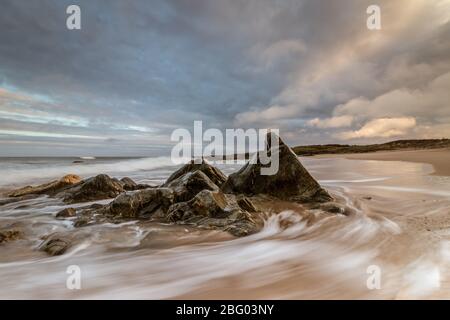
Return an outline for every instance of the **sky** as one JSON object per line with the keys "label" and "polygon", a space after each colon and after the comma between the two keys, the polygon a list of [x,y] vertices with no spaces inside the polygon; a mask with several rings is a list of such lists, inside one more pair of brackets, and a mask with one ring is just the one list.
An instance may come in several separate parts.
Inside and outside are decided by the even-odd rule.
{"label": "sky", "polygon": [[[277,128],[284,139],[291,145],[338,143],[352,144],[375,143],[398,139],[450,137],[450,0],[144,0],[28,1],[2,0],[0,14],[0,156],[149,156],[170,153],[172,131],[179,128],[193,129],[194,120],[203,120],[203,128]],[[81,30],[68,30],[66,9],[71,3],[81,7]],[[381,30],[369,30],[366,25],[368,6],[373,4],[381,7]]]}

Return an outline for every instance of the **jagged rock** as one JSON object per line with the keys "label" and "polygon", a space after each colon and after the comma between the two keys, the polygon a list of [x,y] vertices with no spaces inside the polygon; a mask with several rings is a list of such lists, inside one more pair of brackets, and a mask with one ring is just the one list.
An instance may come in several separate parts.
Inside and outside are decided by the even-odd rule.
{"label": "jagged rock", "polygon": [[184,175],[189,172],[193,172],[199,170],[203,172],[213,183],[220,187],[226,181],[226,177],[219,169],[212,166],[207,163],[203,160],[201,164],[196,164],[193,159],[191,162],[185,165],[173,173],[167,180],[163,186],[166,187],[169,183],[178,178]]}
{"label": "jagged rock", "polygon": [[[237,172],[230,175],[224,184],[221,189],[227,193],[240,193],[250,195],[265,194],[273,196],[280,199],[304,202],[323,202],[332,200],[331,196],[327,193],[302,165],[293,151],[277,136],[273,132],[267,135],[267,149],[269,157],[275,152],[279,152],[279,169],[274,175],[261,175],[261,168],[265,166],[258,161],[253,164],[249,162]],[[270,136],[272,133],[279,142],[279,146],[270,147]]]}
{"label": "jagged rock", "polygon": [[153,187],[147,184],[138,184],[128,177],[123,177],[125,178],[120,179],[120,183],[121,183],[124,189],[124,190],[129,191],[141,190],[144,189],[151,188]]}
{"label": "jagged rock", "polygon": [[166,218],[170,221],[186,220],[194,216],[209,217],[216,218],[225,217],[231,213],[226,210],[228,204],[225,195],[219,191],[214,192],[209,190],[203,190],[192,199],[190,201],[177,203],[170,207]]}
{"label": "jagged rock", "polygon": [[100,200],[115,197],[124,191],[121,183],[116,179],[111,178],[107,175],[101,174],[94,177],[89,178],[71,187],[66,189],[56,196],[62,197],[64,202],[69,203],[85,202],[87,201]]}
{"label": "jagged rock", "polygon": [[0,244],[15,240],[21,237],[21,232],[17,230],[7,230],[5,231],[0,231]]}
{"label": "jagged rock", "polygon": [[128,191],[130,191],[135,190],[135,189],[137,185],[132,179],[128,177],[125,177],[120,180],[124,189]]}
{"label": "jagged rock", "polygon": [[43,184],[36,186],[28,186],[15,190],[8,194],[9,197],[19,197],[32,194],[45,194],[52,195],[69,186],[74,185],[80,182],[81,178],[76,175],[70,174],[65,176],[58,180],[56,180]]}
{"label": "jagged rock", "polygon": [[56,234],[51,235],[40,245],[39,250],[44,251],[50,255],[53,256],[60,255],[64,254],[71,245],[71,241],[70,237],[62,235],[63,234],[54,233]]}
{"label": "jagged rock", "polygon": [[253,204],[247,197],[243,196],[238,196],[236,200],[237,200],[237,203],[241,209],[246,211],[249,212],[256,212],[257,210]]}
{"label": "jagged rock", "polygon": [[165,184],[164,186],[173,189],[175,197],[175,202],[182,202],[190,200],[202,190],[219,190],[218,186],[211,181],[206,174],[199,170],[197,170],[192,172],[188,172],[181,176]]}
{"label": "jagged rock", "polygon": [[127,192],[120,195],[109,204],[109,214],[110,214],[116,217],[129,218],[140,218],[151,215],[159,209],[166,212],[170,205],[173,203],[174,195],[172,190],[168,188],[151,188],[153,189],[148,189],[131,192]]}
{"label": "jagged rock", "polygon": [[237,237],[243,237],[257,232],[258,228],[255,223],[247,220],[242,220],[244,221],[237,221],[228,225],[224,228],[224,231],[228,232],[233,235]]}
{"label": "jagged rock", "polygon": [[72,208],[66,208],[60,211],[56,214],[56,218],[65,218],[72,217],[76,216],[76,209]]}
{"label": "jagged rock", "polygon": [[[181,222],[194,224],[198,226],[210,228],[219,228],[229,232],[234,235],[239,236],[247,235],[256,231],[257,227],[251,216],[248,212],[241,209],[234,195],[227,195],[218,190],[214,191],[208,190],[203,190],[197,194],[194,198],[189,201],[176,203],[170,207],[166,217],[167,220],[173,222]],[[248,199],[248,207],[254,207]]]}
{"label": "jagged rock", "polygon": [[125,192],[121,194],[110,203],[106,205],[92,205],[83,209],[79,214],[74,223],[74,227],[80,227],[92,224],[109,222],[114,223],[122,222],[125,219],[139,219],[152,217],[154,215],[159,217],[164,216],[168,209],[173,203],[174,195],[172,190],[168,188],[153,188],[142,190]]}

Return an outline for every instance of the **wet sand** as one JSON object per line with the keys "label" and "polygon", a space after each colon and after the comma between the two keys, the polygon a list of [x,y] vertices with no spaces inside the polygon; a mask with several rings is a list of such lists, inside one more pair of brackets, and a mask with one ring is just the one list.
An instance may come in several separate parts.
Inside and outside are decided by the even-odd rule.
{"label": "wet sand", "polygon": [[433,175],[442,176],[450,176],[450,149],[428,149],[426,150],[418,150],[396,151],[388,151],[369,153],[325,155],[319,155],[314,158],[336,158],[334,157],[350,159],[368,160],[389,161],[401,161],[431,164],[434,169]]}

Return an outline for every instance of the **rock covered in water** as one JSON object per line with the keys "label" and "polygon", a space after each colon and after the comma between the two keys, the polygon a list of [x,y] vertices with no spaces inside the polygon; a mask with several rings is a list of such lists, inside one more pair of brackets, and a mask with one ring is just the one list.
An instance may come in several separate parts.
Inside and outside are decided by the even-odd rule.
{"label": "rock covered in water", "polygon": [[201,163],[197,164],[193,160],[176,171],[171,175],[169,177],[163,186],[166,186],[174,180],[184,175],[189,172],[193,172],[199,170],[203,172],[213,183],[220,187],[227,179],[225,175],[218,168],[214,167],[207,163],[203,159]]}
{"label": "rock covered in water", "polygon": [[72,217],[76,216],[76,209],[72,208],[66,208],[64,209],[63,209],[56,214],[56,218],[65,218]]}
{"label": "rock covered in water", "polygon": [[56,233],[52,235],[51,235],[45,240],[43,242],[39,247],[39,250],[43,251],[50,255],[51,256],[55,256],[64,254],[71,245],[71,241],[70,237],[60,234]]}
{"label": "rock covered in water", "polygon": [[[278,171],[272,175],[261,175],[261,168],[265,166],[258,161],[253,164],[249,162],[237,172],[230,175],[222,187],[222,190],[227,193],[240,193],[250,195],[264,194],[273,196],[280,199],[304,202],[324,202],[332,200],[331,196],[327,193],[302,165],[292,149],[285,144],[278,136],[273,133],[268,133],[267,138],[267,151],[269,156],[278,151],[279,159],[279,164]],[[270,145],[270,141],[271,135],[280,142],[278,147]]]}
{"label": "rock covered in water", "polygon": [[13,229],[14,230],[8,230],[0,231],[0,244],[16,240],[20,238],[21,236],[21,232]]}
{"label": "rock covered in water", "polygon": [[61,178],[62,179],[52,181],[47,183],[36,186],[28,186],[15,190],[8,194],[9,197],[19,197],[32,194],[43,194],[52,195],[62,190],[63,189],[76,184],[82,180],[79,176],[72,174],[68,174]]}
{"label": "rock covered in water", "polygon": [[57,194],[58,197],[62,197],[64,202],[68,203],[72,203],[83,202],[113,198],[117,196],[121,193],[125,191],[121,183],[116,179],[114,179],[105,174],[98,174],[100,175],[86,179],[82,181],[77,184],[65,189],[60,193]]}

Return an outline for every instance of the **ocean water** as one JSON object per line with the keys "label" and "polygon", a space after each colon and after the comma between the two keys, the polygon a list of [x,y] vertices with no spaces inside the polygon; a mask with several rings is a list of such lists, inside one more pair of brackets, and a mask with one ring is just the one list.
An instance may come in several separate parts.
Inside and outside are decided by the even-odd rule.
{"label": "ocean water", "polygon": [[[192,227],[132,221],[117,225],[105,224],[75,229],[70,221],[55,220],[55,213],[67,206],[59,200],[44,196],[0,206],[0,228],[18,228],[25,234],[24,238],[0,246],[0,298],[79,299],[111,299],[130,298],[143,299],[186,298],[233,298],[342,299],[450,298],[450,177],[431,176],[432,166],[417,163],[368,161],[361,160],[301,158],[302,163],[320,183],[355,212],[353,216],[331,215],[311,225],[295,210],[268,210],[264,228],[259,233],[238,239],[219,231],[198,230]],[[127,176],[141,183],[160,184],[177,168],[166,157],[154,158],[103,158],[86,160],[82,163],[72,163],[76,158],[0,159],[0,190],[44,182],[72,173],[87,177],[102,173],[119,178]],[[51,257],[37,250],[44,236],[55,232],[72,232],[80,240],[62,256]],[[67,268],[73,265],[79,266],[81,273],[81,290],[67,289]],[[381,272],[381,288],[373,290],[367,287],[370,266],[377,266]],[[241,165],[221,165],[221,169],[227,174],[236,171]],[[318,215],[317,210],[310,210],[309,215]]]}

